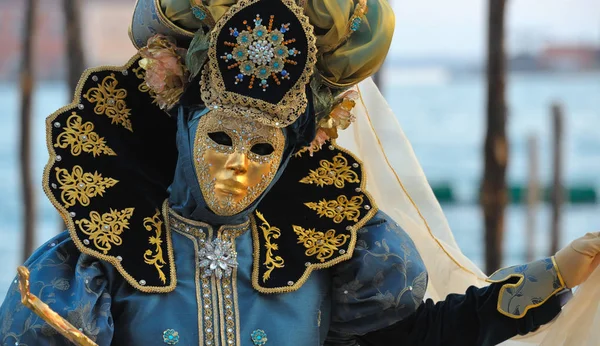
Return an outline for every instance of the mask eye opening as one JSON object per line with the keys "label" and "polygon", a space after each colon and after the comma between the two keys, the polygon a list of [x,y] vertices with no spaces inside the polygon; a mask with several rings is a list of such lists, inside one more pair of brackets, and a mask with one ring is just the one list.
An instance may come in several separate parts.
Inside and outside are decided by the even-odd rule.
{"label": "mask eye opening", "polygon": [[220,145],[229,146],[229,147],[233,146],[233,142],[231,137],[226,133],[221,131],[217,132],[214,132],[208,133],[208,136],[211,140]]}
{"label": "mask eye opening", "polygon": [[266,156],[269,155],[274,152],[274,148],[271,144],[267,143],[258,143],[254,145],[253,145],[250,151],[255,154],[262,156]]}

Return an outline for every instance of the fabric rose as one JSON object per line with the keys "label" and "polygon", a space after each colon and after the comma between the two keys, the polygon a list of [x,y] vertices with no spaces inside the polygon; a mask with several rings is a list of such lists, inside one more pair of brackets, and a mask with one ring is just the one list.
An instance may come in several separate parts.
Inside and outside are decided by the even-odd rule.
{"label": "fabric rose", "polygon": [[322,145],[328,140],[338,138],[338,130],[344,130],[348,128],[355,119],[355,117],[351,112],[356,104],[355,99],[357,99],[359,94],[356,90],[350,90],[337,97],[335,102],[329,115],[322,119],[319,123],[315,138],[308,149],[312,157],[312,153],[321,149]]}
{"label": "fabric rose", "polygon": [[174,39],[163,35],[157,34],[149,39],[146,47],[142,48],[139,52],[142,58],[138,64],[146,71],[145,76],[145,81],[147,85],[154,94],[155,101],[161,109],[169,110],[178,102],[184,90],[189,78],[189,72],[184,63],[187,50],[177,47]]}

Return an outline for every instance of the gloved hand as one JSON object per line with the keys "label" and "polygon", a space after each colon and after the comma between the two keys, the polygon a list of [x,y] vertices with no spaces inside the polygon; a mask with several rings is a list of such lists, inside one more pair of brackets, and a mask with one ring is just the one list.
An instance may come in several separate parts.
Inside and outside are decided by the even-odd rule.
{"label": "gloved hand", "polygon": [[555,260],[561,275],[567,287],[572,288],[581,284],[587,279],[600,263],[600,231],[593,233],[589,233],[582,237],[575,240],[565,247],[557,252],[555,256]]}

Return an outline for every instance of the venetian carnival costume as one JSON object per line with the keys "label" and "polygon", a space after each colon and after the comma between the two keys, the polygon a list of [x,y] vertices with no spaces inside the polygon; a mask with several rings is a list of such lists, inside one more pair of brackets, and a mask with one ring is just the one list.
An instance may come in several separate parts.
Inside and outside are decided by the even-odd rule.
{"label": "venetian carnival costume", "polygon": [[[532,332],[557,317],[571,288],[584,281],[593,269],[600,244],[597,233],[579,239],[553,257],[498,271],[487,279],[452,247],[453,237],[434,237],[432,229],[445,227],[445,221],[417,208],[431,193],[406,143],[393,122],[387,129],[380,121],[391,113],[370,80],[363,81],[378,70],[390,45],[394,18],[388,3],[381,0],[207,0],[138,0],[134,14],[130,37],[140,52],[123,67],[102,67],[84,72],[73,103],[47,118],[47,135],[50,158],[44,174],[44,189],[69,228],[39,248],[20,270],[30,276],[12,285],[0,310],[0,344],[5,345],[68,345],[67,335],[85,345],[491,345]],[[416,183],[385,185],[397,162],[406,162]],[[387,156],[385,136],[393,136],[402,159]],[[413,200],[407,189],[424,188]],[[444,289],[464,292],[469,279],[467,293],[446,295]]]}

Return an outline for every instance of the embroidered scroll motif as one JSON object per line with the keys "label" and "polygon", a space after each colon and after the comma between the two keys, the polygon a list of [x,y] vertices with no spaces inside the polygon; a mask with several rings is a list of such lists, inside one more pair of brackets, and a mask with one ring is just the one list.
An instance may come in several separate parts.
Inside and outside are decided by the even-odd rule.
{"label": "embroidered scroll motif", "polygon": [[73,206],[78,203],[82,206],[89,206],[91,197],[102,196],[107,189],[117,184],[119,181],[111,178],[104,178],[98,172],[90,173],[84,173],[81,166],[75,165],[71,174],[67,169],[56,167],[56,177],[62,191],[61,196],[62,201],[67,208]]}
{"label": "embroidered scroll motif", "polygon": [[309,175],[299,181],[302,183],[307,184],[315,184],[320,187],[327,185],[334,185],[338,188],[344,188],[346,182],[351,183],[359,183],[360,181],[356,172],[353,171],[348,163],[347,159],[340,153],[334,157],[332,161],[324,160],[320,161],[320,167],[315,170],[310,170]]}
{"label": "embroidered scroll motif", "polygon": [[139,67],[136,68],[132,70],[135,74],[137,78],[142,80],[138,87],[138,90],[145,93],[149,93],[149,94],[153,99],[153,104],[156,104],[155,97],[156,97],[156,93],[152,90],[150,88],[145,81],[145,76],[146,72],[143,68]]}
{"label": "embroidered scroll motif", "polygon": [[259,226],[262,231],[265,241],[266,251],[265,262],[263,263],[268,269],[263,275],[263,282],[266,282],[270,277],[271,272],[276,268],[284,268],[284,259],[280,256],[274,256],[273,251],[278,251],[278,244],[270,242],[273,239],[278,239],[281,235],[281,231],[278,227],[273,227],[265,220],[264,216],[260,212],[256,212],[257,217],[262,221],[262,225]]}
{"label": "embroidered scroll motif", "polygon": [[99,136],[94,130],[94,124],[90,122],[83,123],[82,118],[74,112],[67,120],[67,124],[62,133],[57,136],[54,147],[65,149],[70,146],[72,156],[79,156],[81,152],[90,153],[95,157],[96,157],[102,154],[113,156],[118,155],[109,147],[108,147],[104,138]]}
{"label": "embroidered scroll motif", "polygon": [[129,220],[132,216],[135,208],[127,208],[120,211],[112,209],[109,212],[102,215],[95,211],[90,212],[90,219],[83,219],[75,221],[81,232],[89,236],[89,239],[93,241],[96,248],[106,255],[113,245],[118,246],[122,245],[122,239],[120,236],[124,231],[125,229],[129,229]]}
{"label": "embroidered scroll motif", "polygon": [[83,97],[92,103],[97,103],[94,108],[94,112],[99,115],[105,115],[109,117],[112,123],[120,125],[133,132],[131,121],[129,118],[130,111],[127,107],[125,100],[127,96],[127,90],[117,88],[118,82],[113,72],[111,75],[104,78],[102,82],[96,87],[89,89]]}
{"label": "embroidered scroll motif", "polygon": [[163,222],[160,217],[161,215],[158,209],[153,217],[148,217],[143,220],[143,224],[146,230],[154,233],[154,235],[149,237],[149,243],[155,246],[155,250],[149,249],[144,253],[144,260],[146,264],[155,266],[158,272],[160,280],[164,283],[166,283],[166,277],[162,269],[162,268],[166,263],[163,258],[162,245],[161,237],[162,233]]}
{"label": "embroidered scroll motif", "polygon": [[336,223],[340,223],[346,219],[350,221],[358,222],[360,214],[360,209],[363,202],[363,196],[355,196],[348,200],[347,196],[342,195],[335,200],[326,200],[324,199],[318,202],[310,202],[305,204],[309,209],[315,210],[320,217],[324,216],[332,219]]}
{"label": "embroidered scroll motif", "polygon": [[336,231],[332,229],[325,232],[315,231],[315,229],[305,229],[297,225],[293,225],[293,229],[298,237],[298,243],[303,244],[306,249],[305,254],[308,256],[316,256],[319,261],[323,262],[333,256],[333,255],[341,246],[345,244],[350,237],[349,235],[341,234],[336,235]]}

